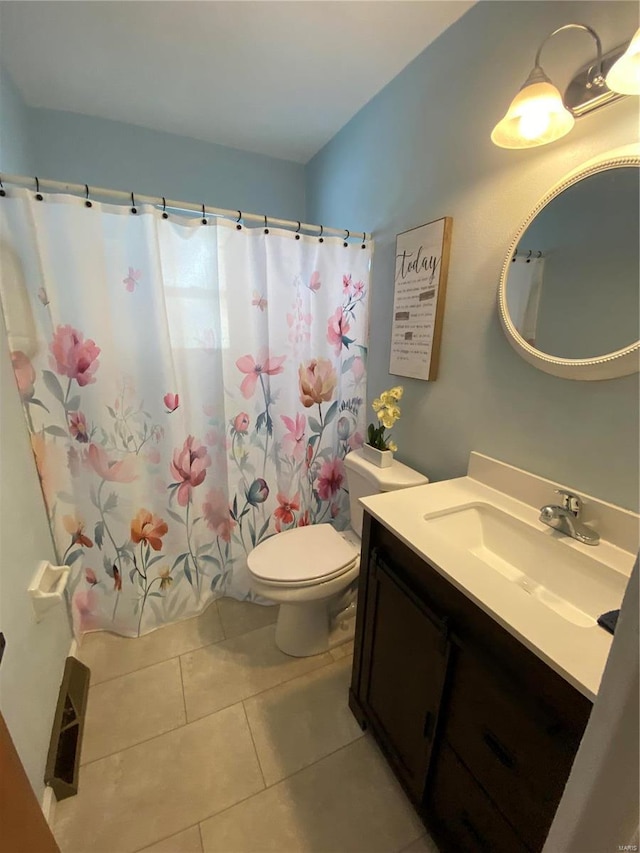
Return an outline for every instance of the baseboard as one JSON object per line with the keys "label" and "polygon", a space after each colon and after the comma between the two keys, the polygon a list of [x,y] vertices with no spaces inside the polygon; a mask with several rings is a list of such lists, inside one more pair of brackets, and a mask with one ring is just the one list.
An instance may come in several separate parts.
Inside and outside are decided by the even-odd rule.
{"label": "baseboard", "polygon": [[79,649],[79,645],[76,639],[74,638],[71,643],[69,651],[68,656],[73,657],[77,657],[78,649]]}
{"label": "baseboard", "polygon": [[52,787],[47,785],[44,791],[41,807],[46,821],[50,828],[53,828],[55,817],[55,811],[57,800],[53,791]]}

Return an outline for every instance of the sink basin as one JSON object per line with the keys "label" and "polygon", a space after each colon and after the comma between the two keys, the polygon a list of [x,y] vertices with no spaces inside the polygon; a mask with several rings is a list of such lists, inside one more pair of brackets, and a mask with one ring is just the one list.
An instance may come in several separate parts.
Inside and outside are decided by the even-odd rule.
{"label": "sink basin", "polygon": [[522,595],[529,595],[570,623],[583,627],[590,627],[596,624],[597,617],[604,612],[620,607],[628,578],[595,558],[582,553],[561,540],[562,534],[538,529],[489,504],[475,503],[424,516],[424,522],[430,535],[446,540],[448,545],[458,552],[472,556],[522,590]]}

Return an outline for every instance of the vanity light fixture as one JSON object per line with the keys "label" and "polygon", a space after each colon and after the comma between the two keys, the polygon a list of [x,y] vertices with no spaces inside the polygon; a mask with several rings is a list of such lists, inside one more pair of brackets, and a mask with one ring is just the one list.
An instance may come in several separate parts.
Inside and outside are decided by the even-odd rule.
{"label": "vanity light fixture", "polygon": [[[570,23],[556,29],[545,38],[538,48],[532,70],[501,121],[493,129],[491,139],[498,147],[520,149],[538,146],[552,142],[566,135],[573,127],[575,119],[631,92],[619,81],[635,78],[637,88],[640,78],[640,29],[634,36],[626,52],[623,46],[603,55],[599,36],[591,27],[582,24]],[[589,33],[596,43],[597,56],[576,74],[565,92],[564,99],[541,67],[540,58],[543,47],[552,37],[568,29],[578,29]],[[623,72],[617,71],[620,65]]]}
{"label": "vanity light fixture", "polygon": [[619,93],[631,95],[640,95],[640,27],[634,35],[629,46],[623,55],[613,64],[606,77],[606,83],[609,88]]}

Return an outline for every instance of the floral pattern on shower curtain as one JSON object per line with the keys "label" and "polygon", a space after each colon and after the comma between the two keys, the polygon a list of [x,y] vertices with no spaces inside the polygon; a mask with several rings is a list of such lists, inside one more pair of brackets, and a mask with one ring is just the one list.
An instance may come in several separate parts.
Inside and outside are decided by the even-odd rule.
{"label": "floral pattern on shower curtain", "polygon": [[304,525],[328,522],[343,530],[349,523],[344,456],[363,442],[370,248],[274,230],[236,228],[235,223],[164,218],[152,207],[140,207],[136,216],[126,207],[95,204],[90,209],[70,196],[48,196],[37,202],[27,190],[15,190],[0,200],[2,275],[1,297],[13,364],[58,557],[72,568],[68,591],[76,633],[103,628],[133,637],[199,612],[217,595],[252,598],[246,566],[247,554],[266,537]]}

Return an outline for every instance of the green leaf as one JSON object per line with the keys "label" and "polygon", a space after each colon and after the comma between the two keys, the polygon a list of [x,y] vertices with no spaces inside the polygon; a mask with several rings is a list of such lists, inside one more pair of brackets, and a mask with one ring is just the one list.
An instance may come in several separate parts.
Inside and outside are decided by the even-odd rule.
{"label": "green leaf", "polygon": [[78,559],[83,555],[83,549],[80,548],[73,551],[67,555],[65,563],[68,566],[70,566]]}
{"label": "green leaf", "polygon": [[319,434],[322,430],[322,427],[318,420],[310,416],[308,419],[309,426],[312,431]]}
{"label": "green leaf", "polygon": [[115,419],[116,418],[116,414],[114,410],[111,406],[107,406],[108,411],[111,416]]}
{"label": "green leaf", "polygon": [[351,356],[345,360],[342,364],[342,374],[344,374],[350,370],[355,359],[355,356]]}
{"label": "green leaf", "polygon": [[174,521],[183,525],[185,525],[185,521],[182,517],[172,510],[168,509],[167,508],[167,513]]}
{"label": "green leaf", "polygon": [[57,437],[66,438],[68,437],[68,433],[63,429],[57,426],[53,425],[45,428],[44,431],[46,433]]}
{"label": "green leaf", "polygon": [[184,566],[184,573],[187,580],[192,587],[193,585],[193,580],[188,555],[186,555]]}
{"label": "green leaf", "polygon": [[163,559],[165,559],[164,555],[157,555],[149,560],[147,563],[147,568],[149,568],[159,561]]}
{"label": "green leaf", "polygon": [[113,577],[112,562],[106,554],[103,557],[103,566],[107,574],[111,577]]}
{"label": "green leaf", "polygon": [[55,374],[48,370],[44,370],[42,375],[46,386],[50,392],[60,403],[64,403],[64,393],[58,379]]}
{"label": "green leaf", "polygon": [[104,512],[109,512],[113,510],[117,507],[118,503],[118,497],[115,492],[111,492],[108,497],[104,504],[103,509]]}
{"label": "green leaf", "polygon": [[171,571],[173,572],[179,564],[181,562],[187,558],[188,554],[187,552],[186,552],[179,555],[178,556],[175,560],[172,567]]}
{"label": "green leaf", "polygon": [[67,402],[65,406],[66,411],[77,411],[79,408],[81,400],[80,395],[76,395]]}
{"label": "green leaf", "polygon": [[255,527],[250,518],[248,521],[250,537],[251,539],[252,546],[255,547],[256,543],[256,534]]}
{"label": "green leaf", "polygon": [[94,533],[94,537],[96,544],[101,550],[102,548],[104,536],[104,521],[99,521],[95,524]]}
{"label": "green leaf", "polygon": [[267,518],[267,519],[262,526],[260,530],[256,539],[257,542],[260,542],[267,531],[269,527],[270,522],[270,518]]}
{"label": "green leaf", "polygon": [[221,569],[221,565],[219,559],[211,555],[202,555],[201,560],[207,563],[214,565],[219,569]]}
{"label": "green leaf", "polygon": [[44,411],[51,412],[48,408],[43,402],[36,398],[32,398],[26,402],[30,403],[28,404],[36,405],[46,410]]}
{"label": "green leaf", "polygon": [[326,414],[324,421],[325,426],[333,420],[337,412],[338,404],[337,399],[330,407]]}

